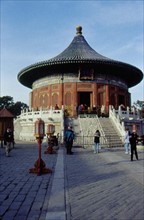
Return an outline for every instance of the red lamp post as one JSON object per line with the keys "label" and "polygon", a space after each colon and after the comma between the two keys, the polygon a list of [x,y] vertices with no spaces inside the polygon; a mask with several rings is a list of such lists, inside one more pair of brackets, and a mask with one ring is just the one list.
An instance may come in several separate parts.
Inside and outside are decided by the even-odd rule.
{"label": "red lamp post", "polygon": [[45,154],[52,154],[56,152],[53,150],[54,143],[54,139],[53,135],[55,131],[55,126],[52,124],[48,124],[47,129],[48,144],[48,147],[46,151],[45,150]]}
{"label": "red lamp post", "polygon": [[45,167],[45,163],[41,158],[41,145],[43,138],[45,135],[45,126],[44,121],[43,121],[40,119],[38,119],[35,123],[35,131],[34,136],[36,137],[38,145],[38,156],[39,156],[37,161],[35,162],[34,167],[35,168],[32,168],[28,171],[31,173],[36,173],[38,175],[49,173],[53,172],[52,171],[51,169]]}

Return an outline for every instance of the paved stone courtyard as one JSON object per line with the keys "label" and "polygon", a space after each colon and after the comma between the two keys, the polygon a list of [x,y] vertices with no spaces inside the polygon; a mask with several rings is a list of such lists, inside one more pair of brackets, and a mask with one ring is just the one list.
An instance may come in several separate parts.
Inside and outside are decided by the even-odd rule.
{"label": "paved stone courtyard", "polygon": [[11,156],[6,158],[4,148],[0,148],[0,219],[5,220],[90,220],[143,220],[144,216],[144,148],[138,149],[139,160],[130,161],[130,156],[124,154],[124,149],[122,148],[102,149],[99,154],[93,154],[92,148],[87,148],[85,149],[78,147],[73,148],[74,155],[66,155],[64,147],[60,147],[57,154],[43,154],[46,149],[45,144],[42,144],[42,158],[46,164],[46,167],[52,169],[52,173],[39,176],[29,173],[29,169],[33,167],[38,157],[38,149],[37,144],[25,143],[17,143],[15,147],[11,152]]}
{"label": "paved stone courtyard", "polygon": [[139,151],[139,156],[140,160],[138,161],[131,162],[129,156],[124,154],[122,150],[114,150],[103,152],[97,155],[92,153],[89,149],[84,150],[78,149],[75,155],[66,159],[66,168],[68,196],[69,208],[69,219],[76,220],[85,220],[89,219],[94,220],[128,220],[132,219],[138,220],[142,220],[144,216],[144,174],[143,170],[144,160],[143,153]]}
{"label": "paved stone courtyard", "polygon": [[[49,192],[51,185],[52,174],[47,174],[39,176],[35,174],[30,174],[29,169],[34,167],[34,163],[38,158],[38,148],[36,144],[21,144],[16,144],[15,148],[10,152],[11,157],[5,157],[4,150],[5,149],[1,149],[0,166],[1,177],[0,190],[1,195],[0,198],[0,214],[4,220],[21,219],[21,220],[30,219],[36,220],[40,218],[45,219],[48,203],[49,196]],[[47,167],[54,170],[55,165],[57,156],[56,154],[50,155],[46,155],[42,152],[42,158],[46,164]],[[45,147],[42,151],[46,150]]]}

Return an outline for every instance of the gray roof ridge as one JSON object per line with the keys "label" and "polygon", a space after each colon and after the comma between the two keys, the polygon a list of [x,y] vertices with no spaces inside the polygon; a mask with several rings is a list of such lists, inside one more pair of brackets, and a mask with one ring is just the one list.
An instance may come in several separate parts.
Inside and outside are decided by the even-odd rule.
{"label": "gray roof ridge", "polygon": [[76,35],[68,47],[62,52],[58,55],[46,61],[49,62],[53,62],[63,60],[72,60],[76,59],[81,60],[112,60],[98,53],[88,44],[83,35]]}

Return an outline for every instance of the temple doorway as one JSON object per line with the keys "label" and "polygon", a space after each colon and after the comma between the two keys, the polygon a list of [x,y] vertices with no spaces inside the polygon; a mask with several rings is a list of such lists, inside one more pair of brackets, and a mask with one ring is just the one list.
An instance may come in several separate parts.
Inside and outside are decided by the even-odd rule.
{"label": "temple doorway", "polygon": [[118,105],[122,105],[121,104],[125,106],[125,99],[124,95],[119,95],[118,98]]}
{"label": "temple doorway", "polygon": [[89,92],[78,92],[78,105],[83,104],[88,106],[89,108],[91,105],[91,94],[93,93]]}

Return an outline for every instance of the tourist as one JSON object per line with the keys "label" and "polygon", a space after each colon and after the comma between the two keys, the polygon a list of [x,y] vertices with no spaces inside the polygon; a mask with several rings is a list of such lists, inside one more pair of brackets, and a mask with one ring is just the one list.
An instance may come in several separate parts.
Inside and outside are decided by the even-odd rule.
{"label": "tourist", "polygon": [[96,106],[94,105],[92,109],[94,114],[96,114]]}
{"label": "tourist", "polygon": [[94,137],[94,153],[99,153],[99,149],[100,139],[100,134],[99,130],[97,130]]}
{"label": "tourist", "polygon": [[65,134],[65,139],[64,137],[65,142],[65,146],[67,151],[67,154],[72,154],[73,153],[72,150],[74,137],[74,133],[71,126],[69,126]]}
{"label": "tourist", "polygon": [[82,110],[82,106],[80,104],[78,107],[78,114],[81,114]]}
{"label": "tourist", "polygon": [[85,108],[84,104],[81,104],[81,108],[83,112],[85,109]]}
{"label": "tourist", "polygon": [[10,156],[9,155],[11,149],[11,145],[13,145],[13,147],[14,147],[13,143],[14,145],[14,136],[12,130],[9,128],[7,128],[6,132],[4,134],[4,145],[6,145],[5,150],[6,156]]}
{"label": "tourist", "polygon": [[126,128],[125,131],[124,142],[125,154],[129,154],[127,153],[131,154],[130,149],[130,143],[129,139],[130,137],[130,133],[128,128]]}
{"label": "tourist", "polygon": [[55,108],[55,110],[59,110],[59,107],[56,103]]}
{"label": "tourist", "polygon": [[60,145],[59,144],[59,141],[60,135],[61,134],[57,133],[56,138],[56,146]]}
{"label": "tourist", "polygon": [[91,107],[89,105],[87,109],[88,110],[88,114],[92,113],[91,112]]}
{"label": "tourist", "polygon": [[136,130],[133,130],[133,131],[130,136],[131,151],[131,161],[133,161],[133,152],[135,152],[135,156],[138,161],[138,156],[136,144],[137,144],[137,140],[138,134],[137,136]]}

